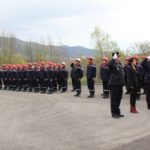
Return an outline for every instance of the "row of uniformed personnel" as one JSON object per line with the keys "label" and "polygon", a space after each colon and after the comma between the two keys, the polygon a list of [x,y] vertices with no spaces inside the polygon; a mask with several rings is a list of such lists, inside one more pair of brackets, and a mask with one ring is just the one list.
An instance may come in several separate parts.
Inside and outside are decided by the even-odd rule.
{"label": "row of uniformed personnel", "polygon": [[61,91],[64,92],[67,90],[67,86],[68,72],[65,67],[65,63],[64,62],[60,65],[56,66],[56,64],[50,64],[40,63],[40,65],[35,64],[19,65],[3,65],[3,66],[0,70],[0,87],[1,89],[3,84],[4,85],[4,89],[14,90],[21,91],[26,91],[33,92],[31,91],[37,92],[41,91],[41,93],[46,93],[47,88],[48,90],[49,95],[50,94],[57,90],[57,86],[59,86],[59,90],[63,90]]}

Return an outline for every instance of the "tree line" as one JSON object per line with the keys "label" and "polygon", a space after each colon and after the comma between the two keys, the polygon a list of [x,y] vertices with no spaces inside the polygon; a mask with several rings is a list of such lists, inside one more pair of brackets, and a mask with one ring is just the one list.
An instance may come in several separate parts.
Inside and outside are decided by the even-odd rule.
{"label": "tree line", "polygon": [[69,59],[68,56],[67,50],[61,46],[58,48],[53,44],[51,39],[49,38],[48,38],[45,40],[41,40],[41,44],[37,43],[35,43],[30,40],[28,42],[24,42],[17,39],[14,34],[10,33],[2,32],[0,34],[0,64],[16,64],[31,63],[43,61],[53,61],[57,63],[61,61],[66,61]]}
{"label": "tree line", "polygon": [[[57,63],[64,61],[69,62],[69,59],[68,52],[63,46],[63,44],[58,44],[62,46],[57,47],[53,45],[52,39],[48,36],[46,40],[41,40],[40,44],[36,43],[35,43],[30,40],[28,42],[24,42],[18,41],[15,35],[11,33],[3,32],[3,30],[0,34],[0,64],[16,64],[20,63],[21,64],[31,62],[29,63],[44,61],[53,61]],[[90,34],[91,39],[93,42],[95,51],[95,55],[93,57],[95,58],[95,62],[97,65],[101,63],[101,58],[104,56],[108,56],[108,58],[110,58],[113,51],[118,51],[120,52],[122,56],[122,61],[127,56],[135,54],[143,55],[147,55],[150,51],[150,41],[140,41],[132,43],[126,50],[121,49],[118,45],[116,41],[113,40],[109,34],[104,31],[99,27],[95,27],[94,31]],[[86,59],[84,55],[79,57],[82,57],[83,67],[86,68]]]}

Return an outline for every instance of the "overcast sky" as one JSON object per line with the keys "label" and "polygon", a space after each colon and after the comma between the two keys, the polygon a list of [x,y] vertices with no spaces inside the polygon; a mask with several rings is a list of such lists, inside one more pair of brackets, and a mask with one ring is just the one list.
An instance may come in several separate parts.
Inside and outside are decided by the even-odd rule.
{"label": "overcast sky", "polygon": [[117,42],[121,48],[125,48],[134,41],[149,40],[150,38],[150,0],[0,0],[0,29],[6,31],[13,32],[19,38],[23,40],[27,40],[31,39],[33,41],[39,42],[43,39],[49,36],[55,44],[61,43],[72,46],[77,45],[85,46],[90,48],[94,47],[90,38],[90,34],[94,29],[95,26],[99,26],[105,31],[110,34],[113,39],[117,41]]}

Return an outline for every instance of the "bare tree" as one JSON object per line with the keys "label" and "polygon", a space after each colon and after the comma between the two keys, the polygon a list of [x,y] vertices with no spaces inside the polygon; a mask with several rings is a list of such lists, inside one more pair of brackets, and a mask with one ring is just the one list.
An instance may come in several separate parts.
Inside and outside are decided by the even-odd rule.
{"label": "bare tree", "polygon": [[33,60],[33,51],[31,39],[30,41],[26,43],[25,48],[25,54],[27,62],[31,62],[32,64]]}
{"label": "bare tree", "polygon": [[141,41],[143,42],[139,41],[138,42],[134,42],[130,47],[131,47],[130,50],[131,48],[133,52],[136,53],[142,54],[145,55],[148,53],[150,53],[150,41]]}
{"label": "bare tree", "polygon": [[105,32],[99,27],[95,27],[94,31],[91,34],[91,38],[94,42],[95,46],[95,50],[96,49],[98,53],[95,55],[100,58],[105,55],[109,53],[107,52],[111,53],[110,52],[115,50],[116,51],[121,51],[119,47],[116,42],[111,39],[110,35]]}
{"label": "bare tree", "polygon": [[0,40],[1,38],[0,43],[0,49],[1,63],[11,63],[9,64],[13,63],[14,56],[15,56],[17,52],[16,51],[16,40],[15,35],[10,33],[6,33],[3,31],[2,30],[0,37],[1,37]]}

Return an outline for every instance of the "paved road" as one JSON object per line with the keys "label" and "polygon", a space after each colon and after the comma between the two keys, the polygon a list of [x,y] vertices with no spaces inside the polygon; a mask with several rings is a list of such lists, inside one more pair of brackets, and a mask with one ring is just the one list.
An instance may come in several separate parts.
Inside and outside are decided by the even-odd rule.
{"label": "paved road", "polygon": [[103,150],[118,149],[120,150],[131,144],[127,144],[141,138],[145,138],[146,136],[150,135],[150,112],[146,108],[145,96],[142,96],[142,101],[138,101],[137,106],[140,113],[138,114],[133,114],[129,113],[129,97],[125,95],[121,104],[122,112],[127,117],[115,120],[116,119],[111,118],[110,112],[109,99],[102,100],[100,95],[101,87],[99,86],[96,87],[97,91],[95,99],[87,99],[86,97],[88,94],[87,87],[83,86],[84,91],[80,98],[73,97],[74,93],[70,92],[70,88],[67,93],[62,93],[58,92],[52,95],[42,94],[29,93],[6,91],[1,90],[0,93],[0,150]]}
{"label": "paved road", "polygon": [[150,136],[146,136],[146,137],[140,139],[127,144],[120,146],[116,148],[113,149],[116,150],[150,150]]}

